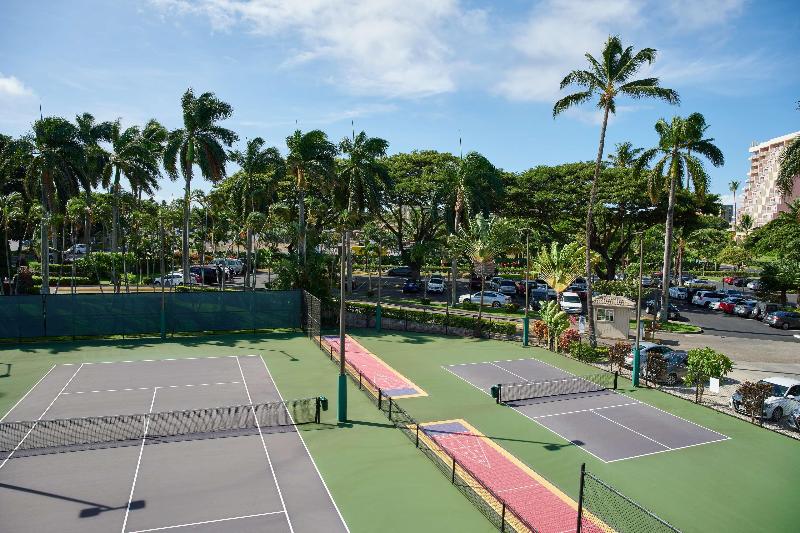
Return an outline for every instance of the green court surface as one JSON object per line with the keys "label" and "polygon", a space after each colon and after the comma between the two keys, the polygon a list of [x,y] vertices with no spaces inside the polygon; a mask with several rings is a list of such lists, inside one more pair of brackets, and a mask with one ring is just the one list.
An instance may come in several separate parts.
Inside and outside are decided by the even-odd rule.
{"label": "green court surface", "polygon": [[[397,400],[419,422],[462,418],[571,496],[577,499],[580,464],[685,532],[694,531],[792,531],[800,524],[797,485],[800,475],[800,442],[654,390],[631,390],[629,381],[620,380],[621,392],[728,436],[730,440],[611,463],[602,462],[511,409],[496,405],[490,398],[441,367],[452,364],[533,357],[576,373],[587,372],[583,364],[543,350],[500,341],[465,339],[422,334],[354,330],[351,334],[366,348],[428,392],[429,396]],[[299,428],[351,531],[494,531],[491,525],[452,485],[349,381],[349,417],[353,422],[341,428],[335,425],[337,368],[302,333],[288,332],[268,335],[227,335],[156,340],[114,340],[20,345],[0,350],[0,363],[11,363],[11,377],[0,378],[0,413],[5,413],[55,363],[258,354],[265,359],[284,398],[324,395],[332,400],[321,426]]]}

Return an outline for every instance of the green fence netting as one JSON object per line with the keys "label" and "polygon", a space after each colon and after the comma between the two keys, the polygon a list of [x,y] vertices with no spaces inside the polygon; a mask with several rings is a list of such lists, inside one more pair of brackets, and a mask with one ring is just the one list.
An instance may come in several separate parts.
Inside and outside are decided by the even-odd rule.
{"label": "green fence netting", "polygon": [[134,294],[80,294],[0,297],[0,338],[71,337],[149,334],[161,332],[162,304],[166,334],[183,332],[296,328],[301,327],[301,291],[243,291],[236,292],[170,293],[160,293]]}

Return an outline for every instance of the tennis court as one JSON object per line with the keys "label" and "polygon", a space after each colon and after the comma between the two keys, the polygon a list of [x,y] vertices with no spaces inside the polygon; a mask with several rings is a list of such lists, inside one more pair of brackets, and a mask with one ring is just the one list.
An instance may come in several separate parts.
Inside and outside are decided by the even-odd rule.
{"label": "tennis court", "polygon": [[[2,422],[33,421],[13,448],[0,455],[0,513],[3,532],[32,531],[103,531],[138,532],[170,530],[213,531],[349,531],[294,424],[313,421],[315,399],[284,402],[261,356],[230,356],[55,365],[9,412]],[[98,434],[104,428],[116,432],[100,444]],[[81,441],[81,432],[91,431],[96,434]],[[77,431],[74,418],[85,418]],[[53,447],[45,447],[49,438]]]}
{"label": "tennis court", "polygon": [[598,376],[586,379],[534,359],[518,359],[451,365],[443,368],[489,395],[492,387],[499,385],[502,402],[533,421],[605,462],[619,461],[728,440],[726,436],[612,390],[613,386],[607,383],[595,384],[605,380]]}

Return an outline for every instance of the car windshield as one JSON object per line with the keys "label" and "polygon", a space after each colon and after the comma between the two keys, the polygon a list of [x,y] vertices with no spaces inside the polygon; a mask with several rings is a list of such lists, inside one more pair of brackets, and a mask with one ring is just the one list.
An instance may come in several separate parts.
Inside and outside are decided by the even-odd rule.
{"label": "car windshield", "polygon": [[772,396],[783,397],[786,393],[788,391],[788,387],[777,384],[771,383],[764,381],[759,382],[761,383],[765,383],[772,387]]}
{"label": "car windshield", "polygon": [[567,296],[563,296],[563,300],[561,301],[568,303],[580,303],[580,299],[578,296],[570,295],[565,295]]}
{"label": "car windshield", "polygon": [[513,281],[509,280],[504,280],[499,284],[502,286],[515,286],[515,284]]}
{"label": "car windshield", "polygon": [[430,278],[430,283],[442,283],[443,281],[443,279],[442,278],[432,277],[434,278]]}

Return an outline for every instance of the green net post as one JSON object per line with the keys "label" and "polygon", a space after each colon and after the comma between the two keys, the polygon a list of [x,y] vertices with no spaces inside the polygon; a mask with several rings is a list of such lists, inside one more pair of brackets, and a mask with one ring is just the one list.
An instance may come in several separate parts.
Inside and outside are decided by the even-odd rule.
{"label": "green net post", "polygon": [[529,343],[529,316],[528,318],[527,316],[523,318],[523,328],[522,343],[524,347],[527,347]]}
{"label": "green net post", "polygon": [[347,421],[347,402],[346,379],[347,379],[345,374],[340,374],[338,384],[338,420],[341,424]]}
{"label": "green net post", "polygon": [[381,332],[382,320],[381,306],[379,302],[376,307],[376,318],[375,327],[377,332]]}
{"label": "green net post", "polygon": [[640,362],[640,348],[637,346],[634,350],[633,356],[632,373],[632,383],[634,387],[639,387]]}

